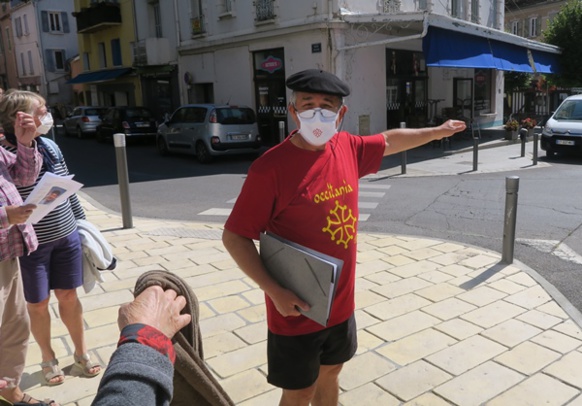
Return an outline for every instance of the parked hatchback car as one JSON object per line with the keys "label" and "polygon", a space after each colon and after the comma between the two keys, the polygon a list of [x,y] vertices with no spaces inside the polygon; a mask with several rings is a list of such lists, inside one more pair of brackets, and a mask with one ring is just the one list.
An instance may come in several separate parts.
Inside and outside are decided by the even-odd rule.
{"label": "parked hatchback car", "polygon": [[113,107],[109,107],[101,117],[101,123],[97,126],[96,139],[101,142],[113,138],[113,134],[118,133],[124,133],[127,139],[146,139],[155,140],[157,132],[157,123],[153,116],[152,112],[148,108],[140,106],[117,106]]}
{"label": "parked hatchback car", "polygon": [[172,152],[195,155],[201,163],[208,163],[216,156],[251,153],[256,152],[262,146],[255,114],[251,108],[243,106],[204,104],[190,104],[178,108],[169,119],[159,126],[156,143],[159,153],[163,155]]}
{"label": "parked hatchback car", "polygon": [[545,123],[542,133],[541,140],[541,148],[546,151],[547,157],[553,157],[556,153],[567,152],[582,152],[582,95],[575,95],[567,98],[562,102],[558,108]]}
{"label": "parked hatchback car", "polygon": [[97,126],[101,123],[100,115],[104,113],[106,109],[102,107],[80,106],[74,108],[72,112],[67,115],[63,122],[64,133],[66,137],[73,134],[79,138],[83,138],[90,135],[95,135]]}

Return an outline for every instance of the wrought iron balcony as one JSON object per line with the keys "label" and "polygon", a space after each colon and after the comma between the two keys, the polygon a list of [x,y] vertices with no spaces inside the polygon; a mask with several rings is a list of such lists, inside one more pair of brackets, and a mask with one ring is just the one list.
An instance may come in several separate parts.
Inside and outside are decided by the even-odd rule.
{"label": "wrought iron balcony", "polygon": [[255,0],[254,4],[256,9],[256,20],[260,22],[261,21],[265,21],[272,20],[276,17],[275,14],[274,0]]}
{"label": "wrought iron balcony", "polygon": [[119,4],[111,2],[100,2],[91,5],[91,7],[83,8],[78,12],[74,12],[73,15],[77,20],[77,33],[90,33],[102,30],[112,26],[120,25],[122,21],[120,8]]}

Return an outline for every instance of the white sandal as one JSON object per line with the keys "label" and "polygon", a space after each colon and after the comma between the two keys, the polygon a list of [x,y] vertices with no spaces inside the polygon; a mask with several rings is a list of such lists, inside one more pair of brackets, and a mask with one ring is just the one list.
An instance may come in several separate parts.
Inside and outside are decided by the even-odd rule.
{"label": "white sandal", "polygon": [[[92,362],[88,353],[86,353],[81,356],[74,355],[74,363],[76,367],[80,368],[84,376],[89,377],[94,377],[100,374],[102,369],[100,363]],[[96,372],[92,373],[90,369],[99,368]]]}

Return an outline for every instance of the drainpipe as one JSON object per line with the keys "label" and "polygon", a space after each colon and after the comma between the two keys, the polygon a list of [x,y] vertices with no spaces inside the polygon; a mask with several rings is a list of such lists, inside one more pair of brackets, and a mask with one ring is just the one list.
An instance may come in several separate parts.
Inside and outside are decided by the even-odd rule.
{"label": "drainpipe", "polygon": [[47,104],[50,104],[49,97],[48,80],[47,80],[45,63],[43,54],[44,50],[42,41],[43,33],[42,35],[41,17],[36,6],[37,0],[33,0],[31,3],[36,21],[36,25],[38,36],[37,48],[39,49],[40,75],[41,81],[41,85],[44,85],[45,94],[43,95],[42,88],[41,89],[40,94],[45,97]]}
{"label": "drainpipe", "polygon": [[495,23],[495,28],[499,30],[503,30],[504,26],[504,9],[505,1],[503,0],[495,0],[496,4],[496,10]]}
{"label": "drainpipe", "polygon": [[177,46],[181,46],[181,40],[180,23],[178,9],[177,0],[174,0],[174,13],[176,32],[176,36]]}

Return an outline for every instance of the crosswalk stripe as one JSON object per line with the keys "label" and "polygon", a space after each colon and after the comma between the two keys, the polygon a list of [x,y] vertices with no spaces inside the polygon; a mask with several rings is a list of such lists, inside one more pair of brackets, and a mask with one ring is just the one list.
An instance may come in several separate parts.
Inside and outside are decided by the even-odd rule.
{"label": "crosswalk stripe", "polygon": [[386,189],[384,190],[390,189],[391,185],[372,184],[368,183],[360,183],[359,185],[360,189]]}
{"label": "crosswalk stripe", "polygon": [[374,192],[360,191],[359,194],[360,197],[380,198],[384,197],[386,193],[384,192]]}
{"label": "crosswalk stripe", "polygon": [[[198,213],[198,215],[205,216],[229,216],[232,211],[232,208],[211,208],[202,212]],[[360,197],[369,198],[376,198],[380,199],[384,197],[386,193],[373,191],[360,190],[359,195]],[[359,184],[360,189],[387,190],[391,187],[391,185],[387,185],[364,183]],[[375,202],[363,202],[359,201],[358,204],[359,209],[367,209],[371,210],[376,209],[379,203]],[[370,214],[364,213],[360,213],[359,217],[359,221],[365,221],[369,218]],[[239,196],[225,201],[226,204],[234,204]]]}
{"label": "crosswalk stripe", "polygon": [[199,215],[218,216],[229,216],[232,210],[232,209],[212,208],[207,210],[200,213],[199,214]]}
{"label": "crosswalk stripe", "polygon": [[358,207],[361,209],[375,209],[378,205],[380,203],[372,202],[358,202]]}

